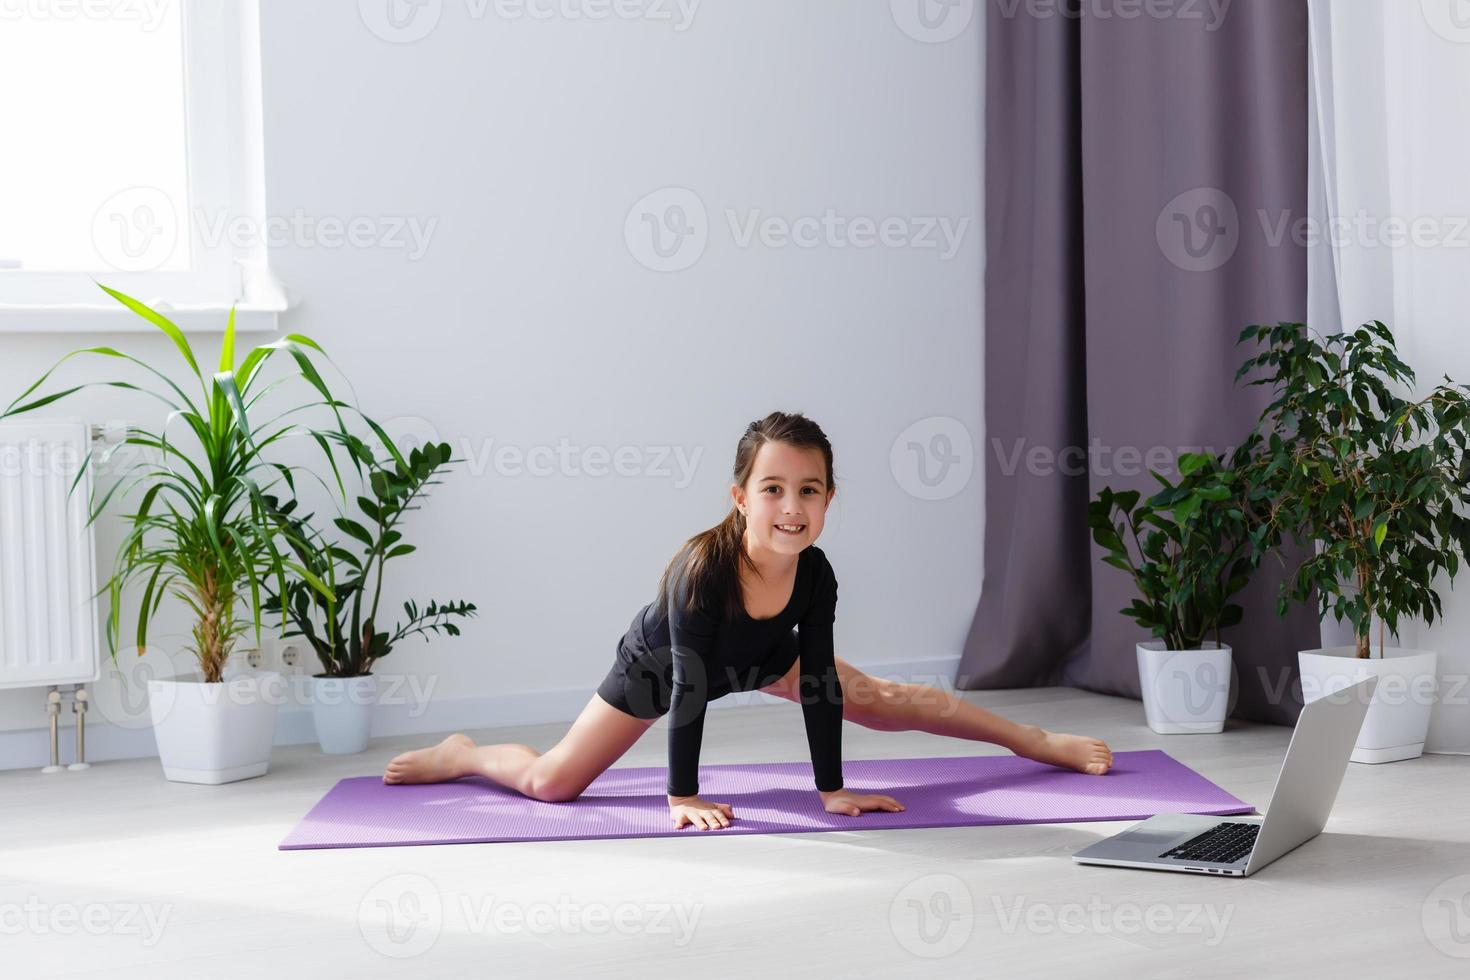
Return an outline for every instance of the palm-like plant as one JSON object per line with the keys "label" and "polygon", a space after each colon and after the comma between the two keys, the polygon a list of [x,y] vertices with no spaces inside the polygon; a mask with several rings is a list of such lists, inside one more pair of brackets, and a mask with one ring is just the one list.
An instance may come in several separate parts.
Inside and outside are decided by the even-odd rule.
{"label": "palm-like plant", "polygon": [[[148,628],[166,593],[185,601],[194,614],[192,648],[205,682],[218,682],[235,642],[252,623],[258,641],[261,629],[263,584],[274,579],[282,589],[290,572],[325,597],[333,596],[331,585],[295,560],[282,545],[294,533],[265,498],[283,485],[294,494],[296,468],[267,458],[267,451],[290,436],[310,435],[326,454],[335,475],[338,471],[328,435],[343,430],[340,408],[306,350],[327,356],[314,341],[297,333],[253,349],[236,365],[233,308],[225,329],[217,371],[206,376],[181,328],[137,300],[99,284],[104,291],[159,329],[173,344],[201,391],[194,397],[161,370],[136,357],[105,345],[70,351],[8,406],[0,418],[31,412],[93,385],[144,393],[166,406],[167,412],[157,429],[129,426],[120,443],[85,457],[72,489],[88,466],[105,464],[122,445],[142,450],[104,493],[96,488],[89,503],[90,521],[96,521],[119,491],[123,499],[142,488],[136,510],[124,516],[127,525],[105,590],[110,598],[106,632],[110,654],[116,662],[124,590],[136,582],[144,583],[137,619],[136,643],[141,655],[147,646]],[[85,354],[126,361],[153,376],[149,387],[122,380],[92,381],[28,400],[68,359]],[[250,424],[250,413],[263,411],[260,400],[287,382],[305,382],[315,394],[257,425]],[[324,407],[331,410],[337,428],[314,429],[285,419],[300,411]],[[291,357],[295,369],[267,383],[263,368],[280,351]],[[242,620],[239,607],[247,592],[251,617]]]}

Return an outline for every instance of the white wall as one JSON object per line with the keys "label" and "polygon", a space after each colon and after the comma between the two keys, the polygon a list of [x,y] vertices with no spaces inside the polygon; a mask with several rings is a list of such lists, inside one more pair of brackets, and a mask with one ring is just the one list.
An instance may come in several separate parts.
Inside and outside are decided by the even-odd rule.
{"label": "white wall", "polygon": [[[1448,375],[1458,386],[1470,382],[1470,349],[1465,342],[1463,321],[1470,294],[1465,268],[1470,248],[1470,187],[1463,178],[1470,153],[1470,107],[1463,98],[1470,62],[1470,29],[1449,3],[1405,4],[1380,0],[1347,6],[1312,0],[1313,56],[1320,144],[1313,147],[1312,166],[1325,188],[1311,218],[1319,234],[1311,273],[1314,317],[1338,309],[1343,330],[1377,318],[1392,328],[1401,358],[1417,372],[1413,395],[1422,399]],[[1432,625],[1419,620],[1400,623],[1398,640],[1387,644],[1437,652],[1440,706],[1433,715],[1425,750],[1470,753],[1470,729],[1464,713],[1465,678],[1470,675],[1470,591],[1463,564],[1454,581],[1441,573],[1434,582],[1444,612]],[[1323,630],[1324,644],[1352,643],[1352,627],[1327,618]]]}
{"label": "white wall", "polygon": [[[869,667],[958,656],[979,593],[982,546],[982,25],[978,15],[955,40],[926,44],[906,34],[882,0],[703,0],[684,31],[678,5],[660,2],[674,20],[572,19],[550,3],[551,19],[506,16],[524,7],[444,0],[435,29],[413,43],[389,43],[366,28],[358,4],[264,0],[262,15],[267,208],[275,216],[411,218],[432,229],[421,257],[387,247],[324,247],[304,239],[273,250],[274,269],[301,302],[281,322],[322,342],[353,383],[365,409],[403,432],[433,433],[470,457],[413,520],[407,535],[421,550],[398,564],[392,597],[467,597],[482,609],[462,638],[402,647],[379,670],[433,678],[435,697],[484,704],[540,703],[542,720],[573,717],[611,664],[616,643],[679,542],[725,514],[734,447],[747,422],[775,409],[807,412],[832,438],[839,489],[821,539],[842,583],[836,634],[838,655]],[[933,247],[740,247],[725,214],[820,218],[829,207],[844,219],[900,217],[917,234],[927,217],[968,223],[952,257]],[[642,266],[625,240],[625,218],[643,196],[670,185],[694,190],[709,214],[708,246],[691,268],[661,273]],[[945,499],[928,500],[907,448],[890,457],[901,431],[934,416],[957,418],[969,479],[940,485]],[[563,439],[578,470],[587,447],[637,447],[634,476],[514,473],[494,465],[497,447],[556,447]],[[7,336],[0,383],[13,394],[64,352],[96,337]],[[39,691],[0,692],[0,732],[45,724]],[[39,763],[40,735],[0,742],[0,766]],[[677,462],[645,447],[666,447],[695,461],[686,486]],[[152,337],[120,339],[148,357],[166,356]],[[138,417],[101,398],[91,412]],[[916,435],[925,446],[941,424],[930,421]],[[117,532],[104,529],[103,565]]]}

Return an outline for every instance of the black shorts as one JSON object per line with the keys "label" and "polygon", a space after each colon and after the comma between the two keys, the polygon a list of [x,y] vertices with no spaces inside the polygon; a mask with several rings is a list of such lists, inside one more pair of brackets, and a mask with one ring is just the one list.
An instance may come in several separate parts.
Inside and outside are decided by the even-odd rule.
{"label": "black shorts", "polygon": [[[672,690],[672,652],[670,648],[649,649],[637,631],[631,631],[617,643],[615,662],[597,689],[597,694],[614,707],[637,718],[648,719],[660,717],[668,712]],[[797,632],[793,629],[781,638],[774,649],[756,665],[711,678],[707,700],[713,700],[736,690],[756,690],[780,680],[800,658]]]}

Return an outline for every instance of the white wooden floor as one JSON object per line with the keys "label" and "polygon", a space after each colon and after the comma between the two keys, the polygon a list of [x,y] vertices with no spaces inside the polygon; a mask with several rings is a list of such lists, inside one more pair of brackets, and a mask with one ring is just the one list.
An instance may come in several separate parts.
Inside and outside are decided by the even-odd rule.
{"label": "white wooden floor", "polygon": [[[934,976],[1239,977],[1258,975],[1357,977],[1470,976],[1470,757],[1434,756],[1381,766],[1351,765],[1326,833],[1248,880],[1074,865],[1068,855],[1129,822],[745,836],[433,846],[279,852],[277,842],[339,777],[378,773],[393,754],[434,740],[423,736],[377,740],[360,756],[324,756],[312,746],[277,747],[267,776],[216,788],[168,783],[154,759],[102,763],[85,773],[0,772],[0,976],[129,978],[651,976]],[[1062,688],[964,693],[966,698],[1019,720],[1106,738],[1115,750],[1160,748],[1264,810],[1290,729],[1232,722],[1221,735],[1157,736],[1144,727],[1140,703]],[[806,760],[799,707],[783,703],[710,711],[704,739],[703,762]],[[915,733],[875,733],[849,724],[843,733],[846,759],[1004,752],[992,746]],[[565,725],[471,731],[478,742],[521,741],[547,749]],[[618,765],[663,765],[665,722],[660,721]],[[402,929],[386,929],[385,902]]]}

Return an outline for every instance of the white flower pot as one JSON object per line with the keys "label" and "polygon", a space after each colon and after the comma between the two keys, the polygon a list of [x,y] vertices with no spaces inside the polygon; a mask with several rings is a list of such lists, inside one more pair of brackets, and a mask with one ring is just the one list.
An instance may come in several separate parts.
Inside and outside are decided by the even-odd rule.
{"label": "white flower pot", "polygon": [[370,738],[373,709],[377,699],[376,677],[370,674],[346,678],[316,675],[311,678],[312,712],[319,743],[323,752],[331,754],[351,754],[366,750]]}
{"label": "white flower pot", "polygon": [[1447,649],[1438,649],[1436,664],[1438,678],[1436,703],[1432,711],[1424,748],[1424,753],[1470,754],[1470,648],[1450,641]]}
{"label": "white flower pot", "polygon": [[1149,728],[1159,734],[1220,733],[1237,695],[1230,645],[1205,641],[1204,648],[1191,650],[1167,650],[1163,640],[1151,640],[1137,644],[1137,659],[1142,697]]}
{"label": "white flower pot", "polygon": [[198,673],[148,681],[149,709],[164,776],[171,781],[207,784],[220,784],[259,776],[267,773],[279,707],[285,698],[285,680],[278,672],[239,673],[220,682],[206,683]]}
{"label": "white flower pot", "polygon": [[1422,754],[1436,694],[1436,652],[1392,647],[1378,649],[1383,656],[1357,659],[1354,645],[1300,651],[1298,655],[1304,704],[1324,697],[1372,675],[1380,678],[1351,756],[1351,762],[1380,763],[1415,758]]}

